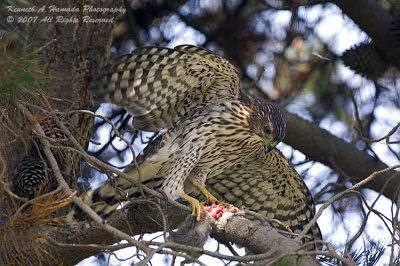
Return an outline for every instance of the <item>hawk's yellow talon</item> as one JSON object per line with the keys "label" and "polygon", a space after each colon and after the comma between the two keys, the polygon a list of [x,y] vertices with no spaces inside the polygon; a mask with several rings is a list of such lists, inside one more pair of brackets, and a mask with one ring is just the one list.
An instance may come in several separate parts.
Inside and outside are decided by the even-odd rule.
{"label": "hawk's yellow talon", "polygon": [[205,204],[212,203],[212,204],[217,203],[222,205],[226,207],[228,207],[232,206],[231,204],[218,200],[217,198],[208,191],[204,185],[200,186],[197,186],[198,188],[202,193],[206,199]]}
{"label": "hawk's yellow talon", "polygon": [[183,192],[179,194],[179,197],[185,200],[190,203],[190,204],[192,208],[192,215],[196,215],[196,221],[200,221],[201,217],[201,210],[205,207],[196,199],[191,197]]}
{"label": "hawk's yellow talon", "polygon": [[218,199],[209,192],[203,184],[202,186],[198,186],[198,188],[202,193],[205,197],[206,198],[206,202],[210,203],[214,203],[218,202]]}
{"label": "hawk's yellow talon", "polygon": [[205,185],[201,183],[197,180],[189,178],[189,181],[204,195],[205,199],[205,203],[215,203],[220,201],[206,189]]}

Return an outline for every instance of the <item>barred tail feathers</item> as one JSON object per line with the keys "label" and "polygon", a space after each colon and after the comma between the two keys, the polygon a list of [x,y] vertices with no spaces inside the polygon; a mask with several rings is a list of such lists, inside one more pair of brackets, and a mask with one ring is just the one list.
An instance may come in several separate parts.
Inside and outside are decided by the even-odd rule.
{"label": "barred tail feathers", "polygon": [[[140,180],[142,184],[152,189],[157,189],[161,187],[163,181],[163,177],[156,177],[158,167],[153,164],[145,162],[139,166],[140,178],[138,170],[134,167],[127,170],[126,173],[129,177],[129,179],[122,176],[118,176],[114,179],[107,182],[98,188],[89,190],[82,195],[81,199],[94,210],[97,214],[103,218],[107,218],[120,206],[127,202],[131,198],[141,197],[141,188],[134,184]],[[86,215],[79,207],[75,206],[74,209],[70,215],[73,220],[81,221],[86,219]]]}

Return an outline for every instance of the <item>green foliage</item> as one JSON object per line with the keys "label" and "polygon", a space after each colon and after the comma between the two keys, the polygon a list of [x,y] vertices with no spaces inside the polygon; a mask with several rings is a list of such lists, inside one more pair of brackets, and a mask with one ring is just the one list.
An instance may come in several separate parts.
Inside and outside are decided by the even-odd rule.
{"label": "green foliage", "polygon": [[274,265],[279,266],[286,266],[290,265],[289,262],[288,258],[286,257],[284,257],[282,258],[275,263]]}
{"label": "green foliage", "polygon": [[0,3],[0,8],[2,8],[6,6],[12,5],[15,6],[22,7],[26,6],[26,7],[30,5],[29,1],[25,0],[3,0],[1,4]]}
{"label": "green foliage", "polygon": [[34,91],[44,87],[45,82],[48,80],[48,76],[44,72],[43,66],[41,64],[41,55],[39,50],[35,49],[29,40],[28,36],[20,30],[4,24],[0,29],[0,49],[1,53],[0,58],[0,72],[2,73],[0,77],[0,96],[10,98],[18,98],[28,91]]}

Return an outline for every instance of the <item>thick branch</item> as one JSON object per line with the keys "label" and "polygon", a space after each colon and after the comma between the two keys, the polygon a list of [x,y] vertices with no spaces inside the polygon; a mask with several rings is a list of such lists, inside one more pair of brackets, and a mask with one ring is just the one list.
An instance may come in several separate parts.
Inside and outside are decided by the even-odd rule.
{"label": "thick branch", "polygon": [[[143,203],[139,204],[133,204],[129,209],[129,211],[123,210],[117,211],[110,217],[108,221],[110,225],[129,235],[137,235],[162,231],[164,229],[160,221],[162,221],[162,216],[157,208],[155,208],[153,204],[147,203]],[[120,241],[122,239],[119,239],[109,233],[98,227],[92,227],[88,228],[77,228],[71,233],[70,231],[65,234],[56,233],[56,239],[61,242],[75,244],[96,244],[109,245]],[[57,256],[63,263],[63,265],[73,265],[90,256],[98,254],[103,251],[89,246],[87,248],[61,247],[54,246]],[[188,212],[176,207],[170,207],[168,214],[168,222],[171,228],[176,228],[185,218],[189,214]]]}
{"label": "thick branch", "polygon": [[[388,167],[383,163],[364,152],[357,149],[354,145],[350,144],[326,131],[294,114],[283,111],[287,126],[286,135],[284,141],[296,149],[300,151],[313,160],[320,162],[335,169],[339,166],[341,171],[345,173],[352,178],[353,182],[359,182],[375,172]],[[387,181],[391,178],[390,183],[382,193],[390,199],[394,199],[398,188],[400,185],[400,173],[394,170],[392,170],[381,174],[365,186],[379,192]]]}
{"label": "thick branch", "polygon": [[[293,239],[288,238],[281,235],[273,228],[268,224],[260,225],[239,216],[228,217],[228,219],[221,219],[217,222],[213,232],[215,238],[219,241],[226,241],[235,243],[247,248],[256,254],[267,253],[263,255],[266,258],[276,257],[291,252],[297,251],[301,245]],[[116,211],[109,219],[110,225],[114,226],[125,233],[132,235],[137,235],[145,233],[150,233],[162,231],[163,227],[158,221],[162,220],[161,214],[153,204],[147,203],[134,204],[127,210]],[[75,229],[73,234],[70,230],[61,235],[57,230],[57,240],[64,243],[83,244],[94,244],[107,245],[121,241],[100,228],[92,227],[87,229]],[[54,245],[51,250],[52,254],[57,254],[57,256],[64,265],[73,265],[85,258],[100,253],[102,250],[93,246],[81,247],[65,246],[61,247]],[[168,221],[170,228],[176,228],[185,218],[189,213],[173,205],[168,208]],[[313,265],[319,265],[312,258],[305,258],[304,262]]]}
{"label": "thick branch", "polygon": [[[299,250],[301,245],[292,239],[283,236],[276,231],[271,225],[267,224],[260,225],[245,218],[240,216],[228,215],[231,213],[226,213],[217,223],[213,232],[215,238],[220,242],[232,242],[241,246],[243,246],[258,254],[267,252],[272,257],[278,257],[291,252],[295,252]],[[315,259],[308,257],[303,258],[300,264],[297,264],[299,258],[295,257],[287,257],[286,261],[288,265],[320,265]]]}

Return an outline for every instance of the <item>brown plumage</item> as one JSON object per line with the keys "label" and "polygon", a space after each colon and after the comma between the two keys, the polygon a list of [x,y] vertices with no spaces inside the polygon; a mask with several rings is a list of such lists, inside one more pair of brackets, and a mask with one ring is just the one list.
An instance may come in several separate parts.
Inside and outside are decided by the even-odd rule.
{"label": "brown plumage", "polygon": [[[312,196],[304,182],[292,165],[279,150],[275,149],[270,152],[260,151],[248,159],[227,169],[222,173],[207,180],[206,185],[210,192],[219,199],[238,207],[244,206],[248,209],[263,215],[269,218],[278,220],[285,224],[294,232],[298,233],[302,231],[304,226],[309,223],[315,214],[315,207]],[[308,233],[313,239],[322,239],[321,233],[317,223]]]}
{"label": "brown plumage", "polygon": [[[261,151],[269,151],[284,137],[285,125],[279,110],[272,103],[263,103],[240,91],[239,77],[235,68],[226,60],[202,48],[184,44],[173,49],[154,47],[138,49],[131,54],[119,58],[103,69],[91,92],[94,96],[96,102],[112,102],[125,108],[134,118],[134,126],[139,130],[155,131],[165,127],[170,128],[158,149],[146,154],[141,160],[138,168],[130,168],[125,171],[133,180],[139,180],[140,171],[141,181],[148,184],[162,176],[164,178],[160,188],[170,197],[180,197],[188,201],[199,219],[201,206],[198,201],[186,194],[197,190],[201,191],[209,201],[217,200],[205,188],[204,183],[207,179],[220,174],[226,169],[248,158]],[[83,196],[89,204],[96,203],[95,210],[105,217],[115,209],[122,198],[118,196],[112,184],[107,184]],[[138,191],[130,181],[117,177],[113,183],[128,196]]]}

